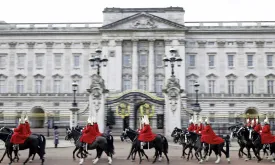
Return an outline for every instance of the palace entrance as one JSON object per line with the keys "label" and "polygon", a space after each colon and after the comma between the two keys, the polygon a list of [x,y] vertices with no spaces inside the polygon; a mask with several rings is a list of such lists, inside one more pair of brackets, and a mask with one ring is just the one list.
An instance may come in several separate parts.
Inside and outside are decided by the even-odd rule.
{"label": "palace entrance", "polygon": [[246,118],[257,118],[258,116],[259,115],[257,110],[255,109],[257,108],[247,108],[247,111],[246,109],[245,114]]}
{"label": "palace entrance", "polygon": [[107,107],[111,107],[112,111],[115,111],[116,124],[115,128],[119,128],[121,132],[121,130],[126,128],[129,127],[135,130],[139,128],[140,128],[140,120],[143,115],[150,115],[149,118],[152,128],[153,129],[162,129],[163,131],[164,123],[164,98],[162,98],[155,96],[150,93],[140,92],[134,91],[124,94],[118,95],[117,97],[113,98],[108,98],[106,102]]}
{"label": "palace entrance", "polygon": [[35,107],[31,110],[31,114],[32,112],[30,119],[32,129],[33,128],[44,128],[45,113],[43,109],[40,107]]}

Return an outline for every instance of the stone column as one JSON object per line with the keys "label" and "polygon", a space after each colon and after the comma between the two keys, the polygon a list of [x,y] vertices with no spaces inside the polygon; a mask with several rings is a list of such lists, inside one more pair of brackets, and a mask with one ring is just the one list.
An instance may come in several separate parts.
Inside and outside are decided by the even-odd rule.
{"label": "stone column", "polygon": [[155,83],[155,67],[154,52],[154,41],[156,40],[151,39],[153,40],[149,40],[149,61],[148,65],[149,75],[149,92],[154,92],[155,90],[154,91]]}
{"label": "stone column", "polygon": [[26,77],[27,82],[26,87],[27,87],[25,91],[27,93],[31,93],[33,89],[34,85],[33,84],[33,70],[37,68],[33,67],[36,66],[36,57],[33,50],[35,45],[35,42],[27,42],[28,48],[28,53],[26,57],[27,63],[27,79]]}
{"label": "stone column", "polygon": [[63,57],[63,58],[65,62],[62,62],[62,69],[64,74],[64,78],[62,82],[62,85],[64,86],[60,86],[63,88],[60,90],[66,93],[69,92],[67,93],[71,92],[71,82],[70,84],[71,80],[70,78],[71,66],[71,60],[70,60],[72,57],[72,53],[71,48],[72,42],[66,42],[64,43],[65,47],[65,53]]}
{"label": "stone column", "polygon": [[100,75],[94,74],[92,77],[92,82],[89,89],[86,90],[90,93],[89,98],[89,116],[94,116],[98,122],[99,128],[99,129],[102,133],[104,131],[105,123],[105,101],[106,93],[108,93],[108,91],[105,87],[105,83],[103,79],[102,79]]}
{"label": "stone column", "polygon": [[132,40],[133,44],[132,62],[132,88],[133,90],[137,90],[138,88],[138,59],[137,48],[138,40]]}
{"label": "stone column", "polygon": [[[122,91],[122,66],[123,68],[122,63],[122,40],[115,40],[116,44],[115,51],[115,58],[116,62],[115,63],[116,67],[115,67],[116,72],[115,79],[114,78],[115,83],[113,83],[117,86],[114,86],[114,90],[115,89],[118,91]],[[112,67],[111,69],[113,69]]]}
{"label": "stone column", "polygon": [[18,42],[10,42],[8,43],[10,47],[10,51],[9,58],[10,56],[9,63],[10,61],[9,67],[9,71],[8,76],[9,74],[7,85],[8,83],[8,88],[7,92],[10,93],[16,92],[14,91],[15,87],[14,87],[16,82],[15,79],[15,70],[17,70],[16,62],[15,62],[17,57],[16,56],[16,48],[15,50],[17,43]]}
{"label": "stone column", "polygon": [[175,68],[176,76],[178,76],[180,80],[180,85],[182,89],[186,90],[186,62],[185,47],[185,43],[186,43],[185,39],[179,39],[178,42],[178,57],[179,55],[182,59],[181,66],[179,67],[176,62],[175,64]]}
{"label": "stone column", "polygon": [[174,75],[173,77],[171,76],[168,80],[166,84],[165,89],[163,90],[165,97],[165,122],[164,120],[165,126],[165,131],[164,129],[165,135],[166,137],[170,137],[170,136],[172,132],[175,127],[181,128],[181,94],[183,91],[180,87],[179,79],[177,79]]}
{"label": "stone column", "polygon": [[[108,71],[107,71],[109,67],[109,62],[107,62],[107,66],[105,68],[101,63],[101,70],[100,72],[102,73],[100,73],[102,77],[105,81],[106,88],[110,89],[107,87],[109,87],[109,83],[107,82],[111,81],[109,79],[110,77],[108,75]],[[101,58],[106,57],[109,61],[110,59],[109,57],[108,59],[108,55],[109,51],[108,48],[109,44],[109,40],[102,40],[101,43],[102,47],[102,51]]]}
{"label": "stone column", "polygon": [[[53,60],[54,54],[53,56],[52,50],[54,42],[48,42],[44,43],[46,44],[46,53],[45,58],[46,60],[45,65],[45,69],[47,69],[45,80],[42,84],[42,87],[44,88],[43,92],[44,91],[47,93],[51,93],[52,86],[51,83],[52,85],[52,74],[54,61]],[[45,87],[43,87],[44,85],[45,83]]]}

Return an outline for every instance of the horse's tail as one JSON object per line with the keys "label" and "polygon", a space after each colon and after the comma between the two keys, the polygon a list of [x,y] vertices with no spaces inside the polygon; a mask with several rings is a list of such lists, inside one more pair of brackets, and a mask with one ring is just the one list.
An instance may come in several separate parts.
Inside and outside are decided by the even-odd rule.
{"label": "horse's tail", "polygon": [[106,137],[107,139],[107,149],[110,154],[114,155],[114,143],[113,145],[114,141],[113,137],[114,136],[110,135]]}
{"label": "horse's tail", "polygon": [[39,136],[39,145],[40,149],[39,152],[40,150],[40,155],[43,156],[44,156],[46,147],[46,139],[41,133]]}
{"label": "horse's tail", "polygon": [[163,136],[163,152],[167,154],[168,154],[168,146],[169,148],[168,142],[166,138],[166,137]]}

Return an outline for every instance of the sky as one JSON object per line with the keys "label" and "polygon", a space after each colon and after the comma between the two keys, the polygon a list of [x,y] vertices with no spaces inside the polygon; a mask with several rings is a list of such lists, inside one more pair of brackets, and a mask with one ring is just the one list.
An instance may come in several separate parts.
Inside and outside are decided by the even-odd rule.
{"label": "sky", "polygon": [[185,10],[185,21],[275,21],[275,0],[0,0],[0,21],[4,21],[8,23],[42,23],[75,22],[103,22],[103,17],[102,12],[105,7],[135,8],[144,7],[183,7]]}

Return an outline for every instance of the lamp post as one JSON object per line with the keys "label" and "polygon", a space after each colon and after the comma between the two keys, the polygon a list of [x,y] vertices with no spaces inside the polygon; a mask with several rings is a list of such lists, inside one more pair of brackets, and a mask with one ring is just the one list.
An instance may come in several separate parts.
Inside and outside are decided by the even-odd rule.
{"label": "lamp post", "polygon": [[75,97],[76,93],[77,89],[78,91],[78,84],[75,82],[72,83],[72,84],[74,96],[73,100],[72,107],[77,107],[76,99],[76,95]]}
{"label": "lamp post", "polygon": [[182,59],[178,54],[176,49],[172,48],[171,48],[169,52],[170,52],[171,55],[169,59],[166,55],[163,59],[165,67],[168,67],[168,62],[170,62],[172,71],[171,70],[172,74],[171,72],[172,75],[170,76],[174,77],[174,72],[175,62],[177,62],[177,64],[180,68],[182,60]]}
{"label": "lamp post", "polygon": [[76,92],[78,89],[78,84],[75,82],[73,82],[72,85],[74,96],[73,94],[73,99],[72,108],[70,108],[71,113],[70,118],[70,128],[75,127],[76,127],[77,123],[77,111],[80,109],[77,107],[76,98]]}
{"label": "lamp post", "polygon": [[197,120],[199,120],[199,114],[202,110],[200,107],[200,105],[198,101],[198,96],[199,86],[200,86],[198,82],[195,82],[194,87],[195,87],[196,97],[196,101],[194,105],[193,103],[193,110],[196,114]]}
{"label": "lamp post", "polygon": [[102,50],[100,49],[96,49],[96,55],[95,57],[91,57],[89,60],[91,65],[91,67],[97,67],[97,74],[100,75],[101,62],[103,65],[103,67],[106,67],[108,60],[105,55],[102,59],[101,56]]}

